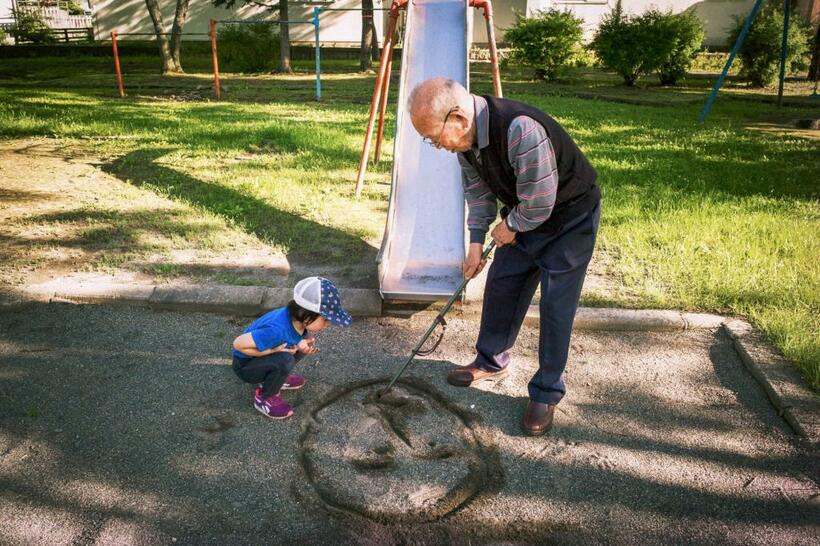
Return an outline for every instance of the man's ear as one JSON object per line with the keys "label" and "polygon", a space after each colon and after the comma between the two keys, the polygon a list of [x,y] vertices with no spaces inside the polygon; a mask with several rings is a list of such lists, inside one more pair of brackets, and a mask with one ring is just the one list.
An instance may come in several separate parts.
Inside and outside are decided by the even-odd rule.
{"label": "man's ear", "polygon": [[468,118],[464,112],[460,109],[450,115],[452,119],[451,123],[455,123],[459,128],[459,132],[462,133],[466,131],[470,127],[470,122]]}

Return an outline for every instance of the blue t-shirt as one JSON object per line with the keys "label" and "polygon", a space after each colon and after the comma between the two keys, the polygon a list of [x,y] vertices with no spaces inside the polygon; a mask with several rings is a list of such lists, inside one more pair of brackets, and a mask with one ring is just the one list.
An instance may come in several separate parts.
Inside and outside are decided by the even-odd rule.
{"label": "blue t-shirt", "polygon": [[[245,333],[250,333],[258,351],[263,351],[277,347],[285,343],[287,348],[291,348],[300,342],[305,337],[297,332],[293,326],[287,307],[282,307],[271,311],[259,318],[246,328]],[[245,359],[254,358],[235,349],[232,355]]]}

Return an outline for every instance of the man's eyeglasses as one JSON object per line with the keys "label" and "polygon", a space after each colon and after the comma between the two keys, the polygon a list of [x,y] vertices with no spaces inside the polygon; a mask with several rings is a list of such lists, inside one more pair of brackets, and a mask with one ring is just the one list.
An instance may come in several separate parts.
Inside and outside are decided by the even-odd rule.
{"label": "man's eyeglasses", "polygon": [[446,125],[451,114],[460,108],[457,106],[453,106],[448,112],[444,118],[442,128],[439,132],[439,134],[435,141],[428,137],[425,137],[421,140],[425,143],[437,149],[441,148],[440,142],[441,136],[446,127]]}

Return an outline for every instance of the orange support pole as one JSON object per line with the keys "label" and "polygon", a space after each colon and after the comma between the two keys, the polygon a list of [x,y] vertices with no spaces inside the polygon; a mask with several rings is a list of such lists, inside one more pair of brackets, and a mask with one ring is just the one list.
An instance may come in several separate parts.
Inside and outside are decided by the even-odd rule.
{"label": "orange support pole", "polygon": [[111,32],[112,45],[113,51],[115,68],[117,76],[119,94],[120,98],[124,98],[124,93],[122,77],[120,63],[118,54],[117,39],[117,32]]}
{"label": "orange support pole", "polygon": [[210,27],[209,31],[211,44],[215,91],[215,95],[217,99],[221,99],[221,94],[218,65],[217,44],[217,36],[216,25],[217,23],[215,19],[210,19],[209,23]]}
{"label": "orange support pole", "polygon": [[373,97],[371,101],[368,124],[365,137],[355,189],[355,197],[360,197],[367,165],[369,158],[369,154],[375,122],[375,115],[380,102],[381,94],[388,63],[387,59],[393,47],[393,35],[396,29],[398,16],[398,10],[406,5],[407,0],[393,0],[390,10],[390,14],[387,33],[385,35],[385,41],[381,55],[378,74]]}
{"label": "orange support pole", "polygon": [[381,146],[383,139],[383,134],[388,96],[391,76],[392,62],[395,42],[393,41],[388,55],[387,64],[386,76],[383,82],[383,88],[381,96],[379,115],[379,120],[376,143],[374,162],[378,163],[380,160],[381,150]]}
{"label": "orange support pole", "polygon": [[470,0],[469,4],[478,9],[483,9],[485,19],[487,28],[487,35],[489,44],[491,61],[492,77],[494,90],[494,94],[499,97],[503,97],[502,93],[500,73],[496,45],[492,5],[491,0]]}

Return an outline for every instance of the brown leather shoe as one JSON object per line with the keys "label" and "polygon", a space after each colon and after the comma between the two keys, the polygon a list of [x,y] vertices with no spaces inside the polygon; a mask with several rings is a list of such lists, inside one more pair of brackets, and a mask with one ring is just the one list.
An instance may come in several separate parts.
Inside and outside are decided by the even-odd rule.
{"label": "brown leather shoe", "polygon": [[472,384],[486,380],[497,380],[505,376],[507,372],[506,368],[496,372],[490,372],[477,367],[473,363],[471,365],[454,369],[448,372],[447,379],[448,383],[455,386],[466,387]]}
{"label": "brown leather shoe", "polygon": [[556,405],[549,405],[531,400],[530,399],[523,415],[521,426],[525,435],[530,436],[538,436],[542,435],[552,428],[553,418]]}

